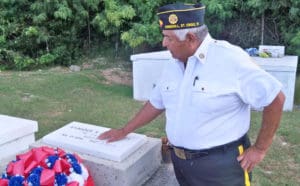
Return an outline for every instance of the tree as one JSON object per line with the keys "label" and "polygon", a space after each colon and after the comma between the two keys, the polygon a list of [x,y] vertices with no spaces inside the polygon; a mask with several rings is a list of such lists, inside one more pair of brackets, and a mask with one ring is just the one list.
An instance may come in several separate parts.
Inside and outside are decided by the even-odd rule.
{"label": "tree", "polygon": [[119,45],[120,35],[122,31],[129,21],[130,20],[135,16],[135,12],[133,8],[129,5],[122,1],[110,0],[103,0],[104,6],[104,10],[97,14],[93,20],[92,23],[99,31],[104,33],[104,35],[108,37],[110,36],[114,36],[113,41],[114,39],[115,45],[115,55],[117,56]]}
{"label": "tree", "polygon": [[[8,69],[13,68],[21,70],[31,69],[47,65],[69,65],[75,62],[93,47],[114,48],[115,52],[114,56],[118,55],[120,47],[132,48],[134,52],[140,52],[161,49],[161,41],[162,37],[158,22],[157,10],[160,6],[175,2],[171,0],[86,0],[46,0],[42,1],[36,0],[0,0],[0,69]],[[300,0],[279,0],[275,2],[270,0],[201,0],[206,6],[205,23],[208,27],[212,36],[218,39],[225,39],[244,48],[257,46],[262,43],[270,45],[286,45],[286,54],[300,55]],[[197,0],[182,1],[196,4]]]}
{"label": "tree", "polygon": [[53,64],[69,65],[80,56],[82,55],[82,50],[87,42],[90,47],[92,29],[90,26],[90,21],[99,9],[100,0],[75,1],[67,0],[48,0],[44,1],[30,0],[4,0],[0,2],[1,12],[0,11],[2,36],[0,38],[0,42],[4,43],[1,47],[0,58],[1,68],[6,68],[29,69],[44,65]]}
{"label": "tree", "polygon": [[276,44],[285,45],[287,49],[287,53],[300,55],[299,49],[300,42],[299,38],[300,28],[300,2],[297,0],[279,0],[274,3],[274,1],[268,0],[261,1],[259,0],[248,0],[246,5],[253,9],[252,14],[253,17],[261,17],[262,22],[261,27],[261,44]]}
{"label": "tree", "polygon": [[152,46],[156,45],[161,39],[161,35],[160,30],[158,24],[158,19],[156,15],[156,11],[158,7],[162,4],[162,1],[158,0],[157,1],[145,0],[130,0],[129,3],[132,4],[137,16],[133,19],[132,27],[127,31],[123,32],[121,38],[123,42],[127,43],[130,47],[135,48],[142,45],[146,43]]}

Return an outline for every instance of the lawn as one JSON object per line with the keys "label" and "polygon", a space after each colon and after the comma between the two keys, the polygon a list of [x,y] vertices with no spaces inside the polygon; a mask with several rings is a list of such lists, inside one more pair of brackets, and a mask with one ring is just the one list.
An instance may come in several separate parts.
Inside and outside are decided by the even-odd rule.
{"label": "lawn", "polygon": [[[30,119],[38,121],[39,125],[39,130],[36,134],[37,139],[54,130],[55,130],[72,121],[76,121],[109,127],[113,128],[121,126],[131,118],[144,103],[132,99],[132,86],[113,83],[104,78],[103,74],[100,69],[89,70],[85,70],[78,72],[71,72],[67,69],[59,68],[54,69],[25,72],[18,72],[4,71],[0,72],[0,113],[8,115]],[[280,186],[285,185],[293,186],[300,185],[300,110],[295,108],[293,112],[285,112],[282,119],[281,125],[274,140],[274,142],[264,161],[254,170],[253,177],[253,185],[261,186],[274,185]],[[162,115],[150,124],[136,131],[138,133],[142,133],[152,137],[159,137],[164,136],[164,118]],[[250,135],[251,139],[254,140],[260,125],[261,116],[261,112],[253,111]],[[295,101],[299,106],[300,102],[300,78],[298,78],[296,85]]]}

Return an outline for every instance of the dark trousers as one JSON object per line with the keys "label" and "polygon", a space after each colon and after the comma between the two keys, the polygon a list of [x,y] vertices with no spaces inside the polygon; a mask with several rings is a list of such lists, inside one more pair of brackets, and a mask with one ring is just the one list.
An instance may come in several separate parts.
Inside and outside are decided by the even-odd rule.
{"label": "dark trousers", "polygon": [[240,164],[237,160],[237,158],[244,150],[250,146],[250,141],[247,135],[244,141],[243,139],[240,144],[238,143],[228,146],[224,146],[223,150],[211,151],[213,152],[208,151],[207,155],[195,158],[187,159],[182,159],[176,156],[173,149],[171,151],[171,156],[174,168],[175,173],[177,180],[181,186],[250,186],[251,175],[246,172],[241,168]]}

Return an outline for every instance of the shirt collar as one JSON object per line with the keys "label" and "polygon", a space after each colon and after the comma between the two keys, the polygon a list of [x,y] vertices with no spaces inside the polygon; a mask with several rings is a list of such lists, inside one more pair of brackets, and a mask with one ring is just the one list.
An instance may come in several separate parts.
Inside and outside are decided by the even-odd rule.
{"label": "shirt collar", "polygon": [[193,56],[197,58],[201,63],[205,63],[206,61],[208,48],[209,44],[215,40],[210,36],[209,32],[205,37],[205,38],[196,51]]}
{"label": "shirt collar", "polygon": [[[214,41],[214,39],[210,36],[209,32],[205,37],[204,39],[194,54],[194,55],[189,57],[189,59],[194,58],[196,58],[199,62],[204,63],[205,63],[206,60],[208,47],[210,43]],[[181,67],[182,68],[184,69],[184,65],[180,60],[176,59],[175,60]]]}

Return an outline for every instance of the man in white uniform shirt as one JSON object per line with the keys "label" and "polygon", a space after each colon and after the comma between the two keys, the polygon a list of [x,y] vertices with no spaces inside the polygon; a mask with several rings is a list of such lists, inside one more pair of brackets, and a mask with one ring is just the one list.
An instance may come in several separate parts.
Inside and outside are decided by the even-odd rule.
{"label": "man in white uniform shirt", "polygon": [[[279,125],[285,98],[281,90],[282,86],[277,80],[256,65],[242,49],[227,42],[215,40],[209,35],[208,30],[204,22],[204,13],[205,7],[201,4],[188,4],[176,3],[161,7],[158,11],[163,37],[162,45],[169,50],[174,59],[168,62],[157,85],[153,90],[149,100],[133,119],[120,129],[113,129],[100,135],[98,139],[105,139],[110,142],[122,139],[129,133],[148,123],[164,111],[166,115],[166,133],[169,141],[172,146],[171,155],[176,177],[180,185],[210,186],[227,185],[231,186],[238,185],[250,185],[251,176],[249,174],[257,164],[263,160]],[[255,141],[251,146],[247,134],[250,124],[250,107],[263,108],[262,125]]]}

